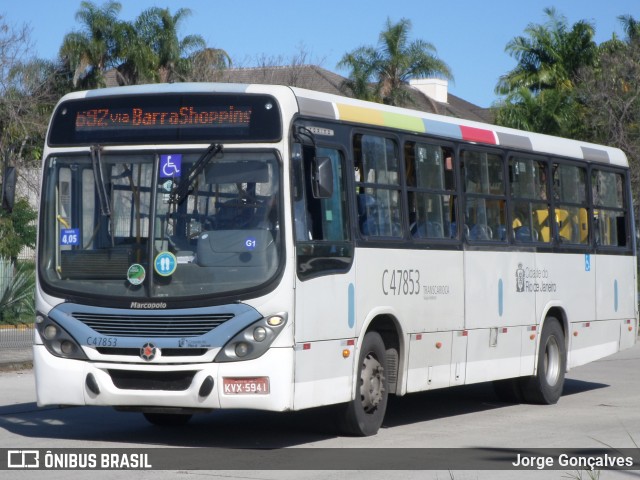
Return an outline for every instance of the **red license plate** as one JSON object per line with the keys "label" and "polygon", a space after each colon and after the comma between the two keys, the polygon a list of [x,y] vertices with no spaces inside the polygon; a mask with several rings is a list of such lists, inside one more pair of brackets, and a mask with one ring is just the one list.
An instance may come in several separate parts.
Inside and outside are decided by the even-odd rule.
{"label": "red license plate", "polygon": [[223,377],[223,390],[225,395],[252,394],[269,394],[269,377],[243,377],[239,378],[227,377]]}

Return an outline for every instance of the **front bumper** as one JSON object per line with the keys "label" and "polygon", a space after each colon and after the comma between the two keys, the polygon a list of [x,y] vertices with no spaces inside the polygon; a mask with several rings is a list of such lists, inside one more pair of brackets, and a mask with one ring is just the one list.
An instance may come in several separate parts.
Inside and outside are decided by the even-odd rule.
{"label": "front bumper", "polygon": [[[43,345],[35,345],[33,349],[37,399],[38,405],[85,405],[145,408],[221,409],[232,408],[242,408],[275,411],[291,410],[293,403],[293,358],[294,352],[292,348],[272,348],[256,360],[221,363],[163,364],[134,364],[72,360],[56,357],[50,354]],[[242,378],[269,377],[269,393],[230,393],[224,391],[223,382],[224,377]],[[213,387],[207,395],[201,396],[203,384],[209,376],[213,379]],[[127,377],[126,386],[122,389],[122,382],[114,381],[113,371],[117,371],[118,377]],[[163,380],[168,382],[163,390]],[[87,380],[91,376],[96,383]],[[139,379],[140,389],[135,385]]]}

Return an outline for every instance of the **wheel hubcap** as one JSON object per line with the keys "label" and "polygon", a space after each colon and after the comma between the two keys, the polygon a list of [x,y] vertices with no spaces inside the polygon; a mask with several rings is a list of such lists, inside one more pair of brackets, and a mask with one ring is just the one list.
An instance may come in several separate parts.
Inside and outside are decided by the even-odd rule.
{"label": "wheel hubcap", "polygon": [[363,408],[366,413],[373,413],[377,408],[384,396],[384,368],[372,354],[368,354],[364,359],[361,378],[360,394]]}
{"label": "wheel hubcap", "polygon": [[547,343],[545,351],[544,364],[545,377],[547,382],[550,386],[554,386],[558,381],[560,374],[560,351],[556,337],[550,337]]}

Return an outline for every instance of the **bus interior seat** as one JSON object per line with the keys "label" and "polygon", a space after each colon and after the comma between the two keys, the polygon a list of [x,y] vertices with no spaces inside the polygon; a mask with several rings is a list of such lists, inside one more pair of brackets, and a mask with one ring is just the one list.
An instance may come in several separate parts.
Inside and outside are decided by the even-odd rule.
{"label": "bus interior seat", "polygon": [[376,201],[372,195],[366,194],[358,194],[357,201],[359,222],[360,232],[366,236],[375,236],[380,235],[380,231],[378,219],[378,209]]}
{"label": "bus interior seat", "polygon": [[538,234],[537,230],[533,229],[533,230],[528,226],[521,226],[514,229],[515,240],[519,242],[538,242]]}
{"label": "bus interior seat", "polygon": [[360,194],[358,197],[358,211],[360,231],[365,236],[373,236],[402,237],[403,231],[401,223],[392,219],[390,209],[384,207],[380,208],[374,196],[367,194]]}
{"label": "bus interior seat", "polygon": [[414,224],[411,230],[413,238],[431,238],[440,239],[445,238],[443,225],[439,222],[428,221],[426,224]]}
{"label": "bus interior seat", "polygon": [[488,225],[484,224],[474,224],[469,230],[469,240],[493,240],[493,233],[491,229]]}

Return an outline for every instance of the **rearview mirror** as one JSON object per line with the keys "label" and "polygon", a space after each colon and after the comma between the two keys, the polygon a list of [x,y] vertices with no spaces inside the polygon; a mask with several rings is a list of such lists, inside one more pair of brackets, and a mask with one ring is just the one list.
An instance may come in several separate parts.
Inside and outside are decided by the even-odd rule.
{"label": "rearview mirror", "polygon": [[328,157],[315,157],[312,162],[312,176],[311,181],[313,197],[317,199],[323,199],[330,198],[333,194],[333,172],[331,159]]}
{"label": "rearview mirror", "polygon": [[15,200],[16,180],[16,171],[15,167],[6,167],[4,173],[3,177],[2,190],[2,204],[1,208],[7,212],[11,213],[13,209]]}

